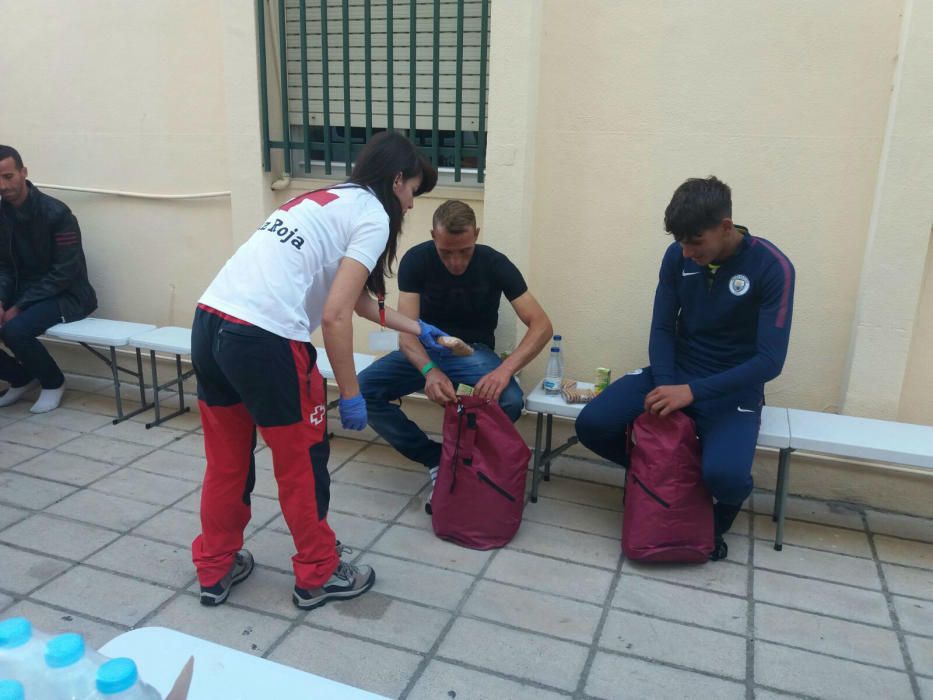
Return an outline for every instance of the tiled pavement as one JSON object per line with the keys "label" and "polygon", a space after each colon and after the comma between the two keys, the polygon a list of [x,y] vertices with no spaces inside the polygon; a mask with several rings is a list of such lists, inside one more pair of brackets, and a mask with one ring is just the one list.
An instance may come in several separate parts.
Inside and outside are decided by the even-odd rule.
{"label": "tiled pavement", "polygon": [[203,455],[196,414],[184,416],[147,432],[139,419],[111,426],[106,383],[74,377],[63,408],[41,417],[30,416],[26,402],[0,412],[0,617],[23,613],[46,630],[80,630],[96,647],[133,626],[165,625],[391,697],[458,699],[643,698],[933,698],[933,521],[800,498],[790,502],[784,552],[771,549],[770,495],[756,494],[729,537],[730,560],[698,567],[640,566],[619,558],[620,490],[613,487],[558,476],[543,486],[540,503],[526,507],[524,525],[510,546],[494,552],[474,552],[435,539],[421,507],[427,491],[424,472],[381,444],[337,438],[332,447],[332,526],[360,560],[374,565],[379,578],[372,593],[306,614],[290,604],[292,545],[277,505],[268,451],[260,446],[253,519],[246,534],[258,568],[220,609],[200,607],[188,547],[198,528],[198,501]]}

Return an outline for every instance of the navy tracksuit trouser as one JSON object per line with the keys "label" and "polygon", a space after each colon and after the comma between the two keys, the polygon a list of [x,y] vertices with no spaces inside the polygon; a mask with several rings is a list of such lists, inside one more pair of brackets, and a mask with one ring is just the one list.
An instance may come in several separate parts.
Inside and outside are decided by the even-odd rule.
{"label": "navy tracksuit trouser", "polygon": [[[695,402],[682,410],[695,421],[701,443],[703,479],[714,498],[720,503],[738,508],[749,495],[753,486],[751,471],[761,419],[762,394],[759,388],[754,387],[742,392],[713,400]],[[625,375],[610,385],[583,409],[576,422],[576,429],[580,442],[597,454],[627,468],[626,429],[644,410],[645,397],[655,386],[650,366]]]}

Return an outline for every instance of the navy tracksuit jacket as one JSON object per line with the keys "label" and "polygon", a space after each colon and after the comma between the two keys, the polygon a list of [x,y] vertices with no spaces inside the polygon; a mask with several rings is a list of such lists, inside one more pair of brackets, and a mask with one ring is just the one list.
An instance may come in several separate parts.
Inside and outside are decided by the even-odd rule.
{"label": "navy tracksuit jacket", "polygon": [[715,271],[683,257],[679,243],[672,243],[663,256],[655,298],[649,346],[650,366],[629,373],[611,385],[583,410],[577,422],[577,433],[582,443],[603,457],[626,465],[624,428],[644,410],[645,395],[657,386],[689,383],[695,401],[684,411],[694,419],[702,442],[704,479],[715,499],[729,505],[740,505],[752,490],[751,468],[760,422],[764,383],[780,375],[786,356],[792,317],[795,271],[789,260],[775,245],[738,227],[745,235],[737,251]]}

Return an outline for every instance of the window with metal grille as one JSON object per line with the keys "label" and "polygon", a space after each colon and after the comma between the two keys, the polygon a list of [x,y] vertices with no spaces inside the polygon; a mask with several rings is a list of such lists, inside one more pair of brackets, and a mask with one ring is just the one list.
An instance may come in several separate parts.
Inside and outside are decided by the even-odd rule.
{"label": "window with metal grille", "polygon": [[[264,159],[264,167],[269,171],[271,150],[281,150],[286,174],[331,174],[334,166],[349,172],[354,158],[373,132],[389,128],[403,131],[431,157],[433,163],[457,182],[484,182],[490,0],[257,0]],[[281,124],[270,125],[270,107],[279,112]]]}

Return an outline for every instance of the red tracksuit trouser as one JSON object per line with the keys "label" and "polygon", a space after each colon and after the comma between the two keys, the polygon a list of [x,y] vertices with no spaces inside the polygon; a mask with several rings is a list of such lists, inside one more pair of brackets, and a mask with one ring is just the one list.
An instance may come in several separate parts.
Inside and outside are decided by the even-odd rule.
{"label": "red tracksuit trouser", "polygon": [[315,365],[316,352],[312,344],[286,339],[202,305],[196,311],[192,332],[192,359],[196,375],[207,462],[201,500],[201,534],[192,542],[192,554],[201,586],[212,586],[226,575],[243,545],[243,532],[250,519],[250,497],[255,481],[254,453],[257,427],[272,454],[280,505],[298,551],[292,558],[297,587],[308,589],[323,586],[338,566],[335,535],[326,521],[330,492],[323,380]]}

